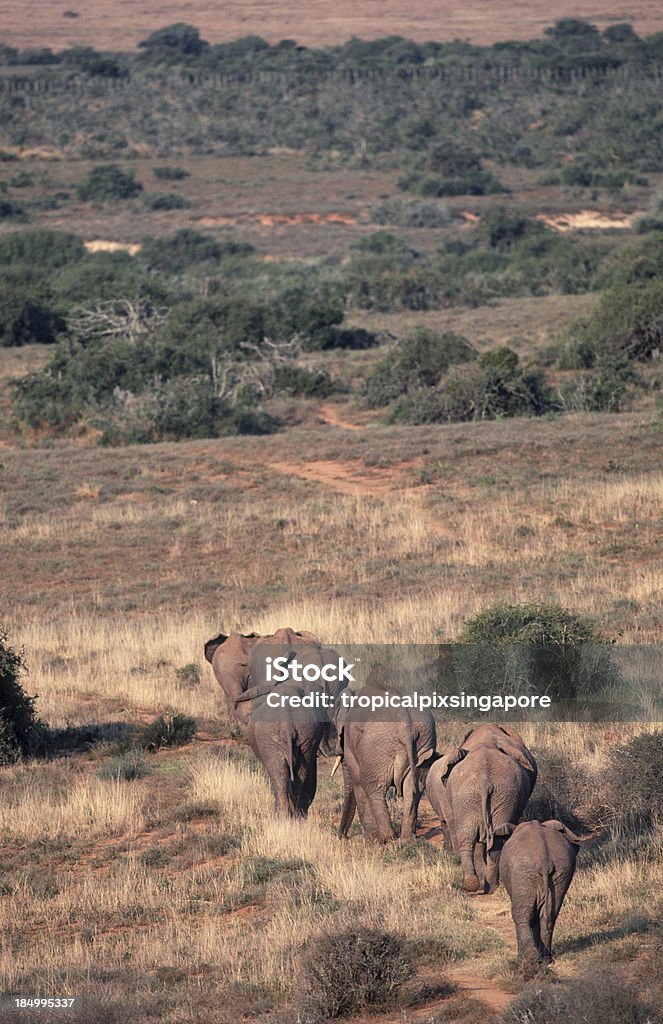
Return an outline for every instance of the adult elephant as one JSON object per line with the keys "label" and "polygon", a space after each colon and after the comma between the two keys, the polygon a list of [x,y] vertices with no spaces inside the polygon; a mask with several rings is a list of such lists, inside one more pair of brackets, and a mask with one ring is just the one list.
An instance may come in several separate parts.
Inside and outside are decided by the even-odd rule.
{"label": "adult elephant", "polygon": [[[434,719],[428,711],[413,712],[408,709],[381,710],[380,720],[352,708],[337,719],[338,742],[337,751],[343,765],[344,797],[338,836],[346,839],[357,810],[365,835],[384,842],[397,837],[386,803],[387,792],[392,785],[404,801],[400,838],[409,838],[415,835],[418,807],[422,791],[422,778],[435,755],[436,736]],[[375,685],[368,685],[356,691],[357,696],[386,698],[387,691]]]}
{"label": "adult elephant", "polygon": [[[250,720],[252,704],[242,699],[251,685],[262,685],[265,659],[273,646],[275,654],[280,654],[290,659],[299,651],[321,647],[316,636],[306,631],[297,632],[286,626],[269,635],[233,633],[229,635],[221,633],[206,642],[204,649],[206,660],[211,663],[216,679],[224,693],[229,716],[234,721],[246,726]],[[261,656],[254,654],[254,648],[263,652]]]}
{"label": "adult elephant", "polygon": [[518,825],[504,845],[501,858],[500,875],[511,901],[511,911],[516,931],[518,956],[526,960],[550,961],[552,957],[552,942],[554,926],[574,874],[579,845],[590,837],[578,837],[560,821],[554,819],[543,822],[529,821]]}
{"label": "adult elephant", "polygon": [[[205,644],[205,653],[225,694],[230,717],[243,725],[246,740],[268,773],[274,796],[276,810],[279,814],[305,816],[316,792],[318,751],[323,744],[325,753],[330,754],[330,732],[333,723],[326,707],[317,704],[313,707],[292,706],[288,699],[279,701],[278,707],[269,706],[268,695],[276,691],[280,698],[295,698],[298,702],[312,694],[337,696],[345,684],[339,673],[333,678],[296,684],[289,676],[289,667],[296,657],[301,667],[339,666],[337,652],[322,647],[316,636],[309,632],[284,628],[268,635],[247,634],[221,635]],[[279,658],[279,674],[286,674],[286,680],[278,685],[267,677],[268,658]]]}
{"label": "adult elephant", "polygon": [[279,706],[271,707],[266,696],[256,698],[246,732],[247,742],[268,773],[274,797],[276,814],[287,816],[306,816],[316,793],[317,783],[317,758],[319,747],[325,733],[325,722],[317,709],[292,705],[292,697],[298,702],[315,690],[285,683],[278,687]]}
{"label": "adult elephant", "polygon": [[451,748],[432,765],[427,777],[426,793],[442,825],[446,846],[459,854],[463,871],[463,887],[467,892],[493,891],[498,884],[500,854],[503,843],[520,817],[535,784],[537,773],[536,761],[517,732],[509,726],[487,724],[471,730],[466,735],[460,747]]}

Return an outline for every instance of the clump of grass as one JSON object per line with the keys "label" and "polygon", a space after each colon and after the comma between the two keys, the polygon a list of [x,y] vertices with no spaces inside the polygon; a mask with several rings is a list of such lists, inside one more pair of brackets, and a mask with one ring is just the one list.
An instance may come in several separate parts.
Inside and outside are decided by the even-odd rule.
{"label": "clump of grass", "polygon": [[146,749],[155,752],[165,748],[182,746],[192,739],[196,731],[196,722],[194,718],[183,714],[175,714],[171,716],[160,716],[142,730],[136,738],[138,744]]}
{"label": "clump of grass", "polygon": [[649,825],[656,821],[663,820],[663,791],[661,787],[661,778],[663,774],[663,730],[639,734],[609,753],[610,770],[607,777],[611,780],[609,797],[616,819],[625,822],[641,823]]}
{"label": "clump of grass", "polygon": [[365,927],[319,936],[308,943],[303,960],[303,1003],[306,1008],[324,1019],[337,1019],[358,1012],[367,1007],[385,1006],[392,1002],[402,986],[414,974],[414,967],[401,939],[393,934]]}
{"label": "clump of grass", "polygon": [[201,668],[198,664],[193,662],[186,664],[175,670],[177,681],[181,686],[188,687],[195,687],[200,685],[202,680]]}
{"label": "clump of grass", "polygon": [[560,983],[540,984],[537,980],[497,1018],[501,1024],[555,1024],[560,1021],[585,1019],[590,1007],[592,1024],[650,1024],[661,1019],[654,1007],[647,1004],[633,988],[607,971],[599,971],[591,976],[571,979]]}
{"label": "clump of grass", "polygon": [[97,776],[102,780],[131,781],[149,775],[151,769],[139,751],[134,749],[121,754],[102,767]]}

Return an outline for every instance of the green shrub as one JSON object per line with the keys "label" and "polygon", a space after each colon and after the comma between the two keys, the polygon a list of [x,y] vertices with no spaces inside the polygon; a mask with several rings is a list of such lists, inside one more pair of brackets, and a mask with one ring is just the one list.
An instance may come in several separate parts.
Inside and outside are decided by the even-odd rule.
{"label": "green shrub", "polygon": [[366,1008],[386,1006],[392,1003],[402,985],[414,974],[414,968],[402,941],[395,935],[367,928],[357,928],[319,937],[309,940],[304,951],[301,970],[304,1008],[326,1019],[334,1020],[360,1012]]}
{"label": "green shrub", "polygon": [[618,369],[611,367],[604,367],[591,374],[583,374],[571,384],[567,385],[561,389],[561,399],[563,406],[566,410],[584,412],[608,412],[617,413],[622,410],[626,393],[626,385],[623,374]]}
{"label": "green shrub", "polygon": [[532,982],[497,1019],[498,1024],[557,1024],[561,1021],[578,1020],[590,1013],[592,1024],[651,1024],[660,1019],[659,1013],[634,987],[616,977],[611,969],[599,969],[593,968],[591,975],[549,983]]}
{"label": "green shrub", "polygon": [[201,684],[202,678],[200,666],[196,663],[187,663],[187,664],[175,670],[175,673],[178,684],[187,687],[196,687]]}
{"label": "green shrub", "polygon": [[139,750],[129,750],[111,761],[102,768],[98,774],[100,779],[112,781],[131,781],[149,775],[150,769]]}
{"label": "green shrub", "polygon": [[49,272],[81,261],[87,254],[82,240],[72,233],[43,229],[31,229],[8,233],[0,236],[0,265],[9,266],[23,264],[45,275]]}
{"label": "green shrub", "polygon": [[182,209],[188,208],[192,205],[185,197],[175,193],[161,193],[148,196],[145,201],[148,208],[155,211],[165,210]]}
{"label": "green shrub", "polygon": [[475,359],[475,350],[465,338],[452,332],[440,333],[419,324],[404,340],[379,362],[362,387],[362,398],[371,409],[386,405],[402,395],[414,391],[420,393],[422,388],[430,388],[438,383],[450,366]]}
{"label": "green shrub", "polygon": [[409,201],[399,198],[392,198],[370,207],[370,219],[372,223],[383,225],[393,225],[403,227],[437,228],[447,226],[453,219],[447,205],[431,202],[424,202],[415,200]]}
{"label": "green shrub", "polygon": [[0,283],[0,347],[12,347],[36,343],[53,343],[66,326],[64,319],[54,310],[41,302],[30,298],[8,283]]}
{"label": "green shrub", "polygon": [[177,166],[158,166],[153,168],[153,173],[156,178],[160,180],[175,181],[184,179],[191,176],[189,171]]}
{"label": "green shrub", "polygon": [[533,602],[516,605],[496,605],[478,614],[466,622],[459,639],[461,645],[467,645],[466,649],[459,648],[459,672],[465,685],[479,688],[478,692],[528,692],[547,693],[555,699],[570,699],[608,689],[619,682],[619,672],[612,659],[609,641],[587,620],[566,610],[560,606]]}
{"label": "green shrub", "polygon": [[663,729],[648,733],[643,733],[610,751],[610,768],[607,774],[611,804],[620,820],[650,824],[663,821],[663,790],[661,783],[663,768]]}
{"label": "green shrub", "polygon": [[26,171],[21,171],[11,178],[9,182],[10,186],[17,188],[24,188],[32,186],[34,183],[34,178]]}
{"label": "green shrub", "polygon": [[624,356],[631,360],[644,361],[650,360],[663,350],[663,281],[659,280],[617,286],[603,293],[595,310],[584,323],[577,324],[574,330],[577,340],[585,343],[593,354],[593,360],[610,358],[615,359]]}
{"label": "green shrub", "polygon": [[27,221],[27,216],[24,210],[20,205],[8,200],[0,200],[0,220],[4,220]]}
{"label": "green shrub", "polygon": [[474,365],[462,370],[457,370],[450,374],[439,389],[440,413],[439,420],[453,422],[530,415],[539,416],[555,407],[550,393],[539,372],[522,370],[517,353],[507,347],[499,347],[482,354]]}
{"label": "green shrub", "polygon": [[150,269],[157,269],[165,273],[176,274],[185,272],[193,266],[210,262],[216,263],[227,257],[246,256],[255,251],[249,243],[242,243],[232,239],[226,239],[221,242],[208,235],[189,229],[183,229],[170,237],[144,239],[141,249],[140,258]]}
{"label": "green shrub", "polygon": [[84,201],[101,202],[117,201],[132,198],[139,194],[144,186],[136,180],[133,172],[124,170],[116,164],[96,165],[89,173],[87,179],[78,186],[77,191],[78,198]]}
{"label": "green shrub", "polygon": [[147,38],[139,42],[138,46],[144,50],[150,57],[163,55],[182,56],[198,56],[209,48],[209,44],[200,38],[199,30],[194,26],[182,22],[178,22],[152,32]]}
{"label": "green shrub", "polygon": [[274,392],[283,393],[295,396],[326,398],[332,393],[334,389],[332,380],[328,372],[323,369],[318,370],[302,368],[291,364],[276,367],[274,375]]}
{"label": "green shrub", "polygon": [[189,743],[196,731],[196,723],[194,718],[181,714],[175,714],[171,716],[160,716],[142,730],[136,738],[139,746],[152,751],[156,752],[164,748],[178,747]]}
{"label": "green shrub", "polygon": [[44,726],[37,717],[35,709],[36,697],[30,697],[24,692],[20,679],[25,670],[23,654],[15,652],[8,644],[8,634],[5,628],[0,625],[0,765],[14,762],[22,755],[34,753],[44,740]]}

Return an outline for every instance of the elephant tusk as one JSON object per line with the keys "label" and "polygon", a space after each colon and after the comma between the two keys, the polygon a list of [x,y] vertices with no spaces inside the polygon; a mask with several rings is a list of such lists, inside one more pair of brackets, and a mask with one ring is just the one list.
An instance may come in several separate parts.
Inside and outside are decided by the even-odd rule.
{"label": "elephant tusk", "polygon": [[341,756],[337,756],[332,769],[330,777],[333,778],[338,769],[342,762]]}

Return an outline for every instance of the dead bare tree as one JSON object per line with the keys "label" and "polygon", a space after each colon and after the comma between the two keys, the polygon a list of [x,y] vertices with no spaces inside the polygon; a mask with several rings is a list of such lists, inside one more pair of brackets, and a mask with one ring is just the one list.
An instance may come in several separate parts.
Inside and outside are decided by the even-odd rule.
{"label": "dead bare tree", "polygon": [[69,328],[79,337],[102,337],[134,340],[141,335],[149,333],[165,322],[169,312],[167,308],[154,306],[149,299],[139,298],[132,300],[123,298],[97,302],[92,306],[79,306],[74,308],[69,317]]}
{"label": "dead bare tree", "polygon": [[260,343],[244,343],[240,345],[241,350],[254,355],[254,360],[246,365],[246,381],[254,386],[261,397],[270,398],[274,394],[277,370],[281,367],[293,363],[302,352],[302,338],[296,335],[289,339],[276,341],[264,337]]}

